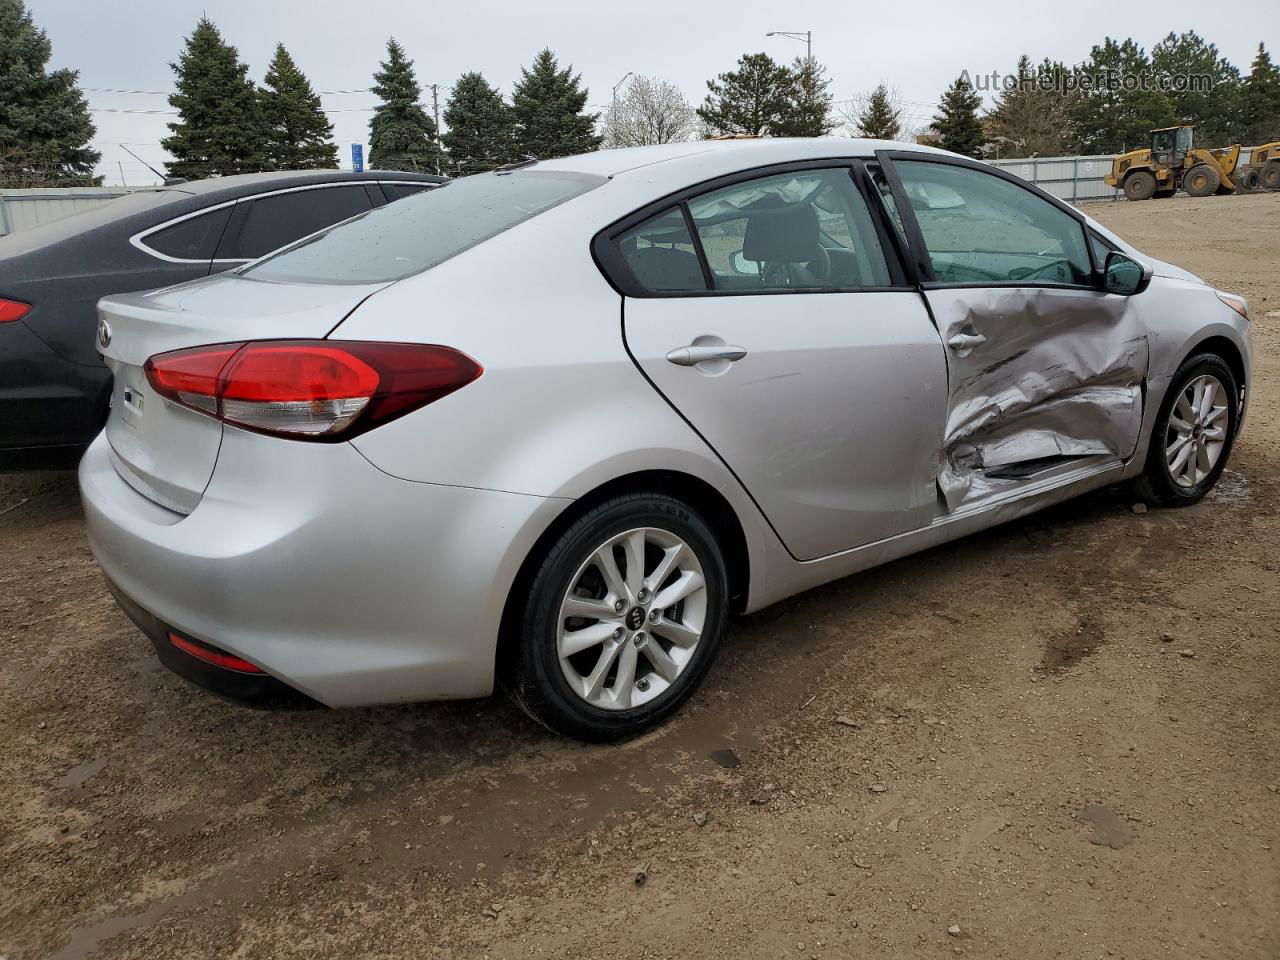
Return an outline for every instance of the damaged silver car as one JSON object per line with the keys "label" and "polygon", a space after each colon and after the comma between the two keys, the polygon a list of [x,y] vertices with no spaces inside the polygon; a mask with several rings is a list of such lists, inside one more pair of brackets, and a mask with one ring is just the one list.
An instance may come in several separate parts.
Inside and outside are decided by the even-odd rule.
{"label": "damaged silver car", "polygon": [[1156,505],[1194,504],[1218,481],[1244,418],[1251,355],[1246,302],[1134,249],[1076,209],[999,170],[939,151],[869,140],[774,140],[691,143],[592,153],[471,177],[368,213],[231,273],[176,288],[102,301],[100,347],[116,376],[116,405],[80,470],[90,541],[123,606],[152,638],[166,663],[201,683],[248,697],[289,687],[330,706],[484,695],[500,683],[532,717],[575,738],[606,740],[634,734],[668,717],[704,679],[732,612],[750,612],[811,587],[1120,481]]}

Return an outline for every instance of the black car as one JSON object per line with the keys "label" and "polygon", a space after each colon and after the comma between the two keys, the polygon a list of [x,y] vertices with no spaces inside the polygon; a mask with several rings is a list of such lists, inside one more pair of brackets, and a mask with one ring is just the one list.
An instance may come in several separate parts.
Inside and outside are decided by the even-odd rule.
{"label": "black car", "polygon": [[367,172],[313,171],[232,176],[136,192],[80,214],[0,239],[0,470],[72,466],[105,422],[110,394],[110,373],[96,353],[96,303],[102,296],[168,286],[229,269],[349,217],[443,182],[442,176],[384,171]]}

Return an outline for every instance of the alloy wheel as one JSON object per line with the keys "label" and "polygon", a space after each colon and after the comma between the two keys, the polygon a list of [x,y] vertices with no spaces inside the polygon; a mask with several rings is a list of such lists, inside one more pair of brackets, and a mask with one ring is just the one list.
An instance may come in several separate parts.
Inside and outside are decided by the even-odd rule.
{"label": "alloy wheel", "polygon": [[632,709],[664,695],[688,666],[702,637],[707,611],[707,591],[703,569],[694,551],[684,540],[663,528],[643,527],[616,534],[596,548],[574,574],[561,604],[557,624],[557,652],[564,677],[576,695],[596,708],[614,711]]}
{"label": "alloy wheel", "polygon": [[1170,476],[1177,485],[1185,488],[1194,487],[1208,477],[1221,456],[1227,437],[1229,395],[1223,384],[1213,375],[1206,374],[1194,378],[1186,384],[1170,413],[1166,433],[1166,462]]}

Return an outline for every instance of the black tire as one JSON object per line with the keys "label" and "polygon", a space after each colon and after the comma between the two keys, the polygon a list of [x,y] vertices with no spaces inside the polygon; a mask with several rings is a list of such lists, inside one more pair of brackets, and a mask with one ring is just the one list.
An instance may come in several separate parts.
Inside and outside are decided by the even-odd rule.
{"label": "black tire", "polygon": [[1205,163],[1201,163],[1192,167],[1183,178],[1183,188],[1188,195],[1194,197],[1206,197],[1215,193],[1221,185],[1221,176],[1216,169]]}
{"label": "black tire", "polygon": [[1251,192],[1255,191],[1259,188],[1261,180],[1258,171],[1252,168],[1248,168],[1239,173],[1236,177],[1237,188],[1237,192]]}
{"label": "black tire", "polygon": [[1270,160],[1264,166],[1260,174],[1262,187],[1267,190],[1280,190],[1280,160]]}
{"label": "black tire", "polygon": [[1156,191],[1156,179],[1152,173],[1140,170],[1132,173],[1124,180],[1123,187],[1127,199],[1134,201],[1150,200]]}
{"label": "black tire", "polygon": [[[532,718],[559,734],[587,742],[612,742],[637,735],[665,720],[689,698],[707,673],[726,628],[728,613],[728,589],[726,565],[712,528],[693,507],[668,495],[652,491],[621,495],[587,510],[550,545],[531,581],[523,609],[513,625],[519,632],[504,648],[505,662],[499,665],[499,680],[513,701]],[[568,685],[557,651],[560,605],[579,571],[597,549],[609,539],[637,527],[657,528],[679,537],[692,550],[701,567],[706,591],[706,605],[701,636],[690,658],[668,688],[649,701],[631,709],[603,709],[588,702]],[[647,642],[655,642],[652,630]]]}
{"label": "black tire", "polygon": [[[1194,504],[1213,488],[1229,460],[1239,420],[1239,389],[1230,367],[1219,355],[1201,352],[1190,357],[1182,364],[1171,381],[1155,422],[1144,472],[1130,483],[1130,491],[1138,499],[1155,505],[1177,507]],[[1192,380],[1206,374],[1216,377],[1225,388],[1228,395],[1226,435],[1223,447],[1217,461],[1205,477],[1193,486],[1184,486],[1175,481],[1167,463],[1166,450],[1171,438],[1170,417],[1182,392]]]}

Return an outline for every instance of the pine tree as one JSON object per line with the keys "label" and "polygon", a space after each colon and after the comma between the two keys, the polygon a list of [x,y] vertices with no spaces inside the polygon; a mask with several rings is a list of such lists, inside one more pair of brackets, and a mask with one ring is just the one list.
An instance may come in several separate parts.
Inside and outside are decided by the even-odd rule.
{"label": "pine tree", "polygon": [[832,97],[828,91],[829,81],[825,76],[825,68],[820,66],[814,58],[797,58],[789,70],[789,79],[784,107],[781,115],[771,131],[775,136],[804,137],[821,137],[831,132],[835,125],[831,116]]}
{"label": "pine tree", "polygon": [[745,54],[738,60],[737,69],[719,75],[716,79],[707,81],[708,94],[696,112],[709,128],[717,134],[763,136],[773,133],[788,107],[792,77],[789,69],[775,62],[767,53]]}
{"label": "pine tree", "polygon": [[434,121],[419,104],[421,89],[416,79],[412,61],[405,57],[403,49],[396,40],[390,39],[387,46],[388,56],[375,76],[372,90],[383,101],[376,109],[370,124],[370,167],[380,169],[439,172],[444,164],[443,152],[437,142],[437,130]]}
{"label": "pine tree", "polygon": [[1249,74],[1242,87],[1240,118],[1241,122],[1241,137],[1248,145],[1256,145],[1280,139],[1280,68],[1275,65],[1264,45],[1260,43]]}
{"label": "pine tree", "polygon": [[872,91],[854,117],[854,125],[857,136],[874,139],[898,140],[902,133],[902,111],[896,107],[887,85],[882,83]]}
{"label": "pine tree", "polygon": [[0,186],[28,187],[94,183],[93,170],[101,155],[88,146],[95,132],[86,103],[78,87],[78,72],[65,69],[46,72],[52,46],[44,31],[36,28],[22,0],[0,0]]}
{"label": "pine tree", "polygon": [[1219,54],[1217,47],[1189,30],[1180,35],[1171,32],[1151,50],[1152,74],[1165,85],[1176,123],[1195,124],[1197,142],[1206,145],[1222,146],[1240,136],[1240,71]]}
{"label": "pine tree", "polygon": [[997,145],[1001,157],[1056,156],[1066,152],[1069,141],[1069,95],[1054,87],[1055,70],[1060,76],[1061,68],[1046,61],[1034,69],[1029,58],[1025,53],[1019,60],[1016,70],[1016,82],[997,93],[994,105],[984,120],[985,138]]}
{"label": "pine tree", "polygon": [[933,118],[933,127],[937,133],[937,140],[939,148],[974,158],[980,158],[985,137],[982,124],[978,114],[982,101],[981,95],[974,90],[966,75],[962,74],[944,93],[940,101],[938,114]]}
{"label": "pine tree", "polygon": [[515,159],[515,134],[513,113],[497,89],[490,86],[479,72],[469,72],[462,75],[451,91],[443,116],[447,130],[443,137],[451,169],[461,175],[486,171]]}
{"label": "pine tree", "polygon": [[260,108],[266,135],[264,154],[269,168],[286,170],[331,169],[337,167],[337,146],[332,141],[333,128],[322,110],[319,97],[282,44],[278,44],[265,78],[265,87],[260,92]]}
{"label": "pine tree", "polygon": [[1149,130],[1175,124],[1177,117],[1168,94],[1140,83],[1125,82],[1128,77],[1151,77],[1153,70],[1150,59],[1134,40],[1118,42],[1108,37],[1101,46],[1093,47],[1089,58],[1077,71],[1077,84],[1087,83],[1088,87],[1070,113],[1076,141],[1075,146],[1082,153],[1106,154],[1123,152],[1150,143]]}
{"label": "pine tree", "polygon": [[225,42],[215,25],[202,17],[190,36],[178,61],[170,65],[177,77],[177,91],[169,97],[169,103],[179,111],[180,122],[168,124],[171,134],[161,144],[175,159],[166,165],[169,176],[193,179],[260,171],[265,167],[264,157],[265,137],[255,85],[248,77],[248,67],[239,60],[236,48]]}
{"label": "pine tree", "polygon": [[533,156],[539,159],[548,159],[597,150],[603,139],[594,132],[598,115],[583,113],[589,90],[580,87],[580,76],[572,74],[572,67],[560,70],[557,59],[549,49],[544,49],[536,56],[531,68],[522,68],[521,78],[513,90],[512,102],[519,153],[523,156]]}

